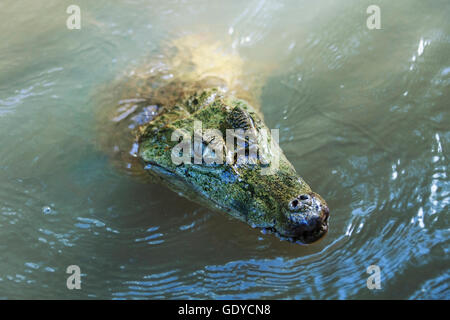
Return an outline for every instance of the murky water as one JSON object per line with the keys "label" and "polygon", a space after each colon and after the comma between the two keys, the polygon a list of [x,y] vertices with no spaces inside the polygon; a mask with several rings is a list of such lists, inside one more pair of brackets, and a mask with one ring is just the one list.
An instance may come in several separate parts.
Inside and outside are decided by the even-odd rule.
{"label": "murky water", "polygon": [[[446,0],[377,1],[381,9],[381,31],[366,28],[367,10],[372,1],[183,1],[75,1],[81,7],[81,30],[66,29],[67,7],[72,1],[1,1],[0,10],[0,298],[273,298],[277,299],[342,298],[438,298],[450,298],[448,147],[450,139],[449,123],[450,91],[450,3]],[[330,230],[324,240],[308,247],[279,240],[219,213],[201,207],[160,186],[148,184],[116,169],[99,147],[94,114],[96,90],[149,55],[160,51],[160,44],[183,34],[193,34],[207,30],[236,48],[245,61],[269,61],[275,65],[264,86],[260,100],[268,126],[280,129],[280,144],[300,175],[327,200],[331,210]],[[77,264],[83,273],[81,290],[66,289],[66,267]],[[368,290],[366,268],[377,264],[381,270],[381,290]]]}

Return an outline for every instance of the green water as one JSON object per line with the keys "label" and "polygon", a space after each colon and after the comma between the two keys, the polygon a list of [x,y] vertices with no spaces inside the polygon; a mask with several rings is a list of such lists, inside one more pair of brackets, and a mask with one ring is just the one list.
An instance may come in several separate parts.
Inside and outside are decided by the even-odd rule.
{"label": "green water", "polygon": [[[0,10],[0,298],[103,298],[173,298],[378,299],[448,299],[450,295],[448,150],[450,139],[449,122],[450,93],[450,4],[447,0],[357,1],[141,1],[1,1]],[[280,128],[280,145],[301,176],[326,199],[331,210],[329,233],[321,242],[306,247],[282,241],[219,213],[203,208],[160,186],[144,183],[116,169],[99,147],[94,117],[96,89],[158,50],[163,41],[207,30],[217,35],[218,40],[229,41],[246,61],[270,61],[276,66],[262,90],[261,105],[269,128]],[[66,8],[73,3],[81,7],[81,30],[66,29]],[[79,265],[83,277],[80,291],[66,288],[68,265]],[[381,8],[381,30],[368,30],[366,8],[373,3]],[[381,267],[381,290],[369,290],[366,285],[369,265]]]}

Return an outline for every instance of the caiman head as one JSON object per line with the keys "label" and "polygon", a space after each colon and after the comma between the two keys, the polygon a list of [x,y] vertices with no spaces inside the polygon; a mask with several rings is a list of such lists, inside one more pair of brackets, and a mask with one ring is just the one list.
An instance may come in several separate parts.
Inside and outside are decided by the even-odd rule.
{"label": "caiman head", "polygon": [[[322,238],[328,230],[329,209],[325,201],[319,194],[315,193],[297,173],[278,145],[277,133],[268,129],[258,112],[245,101],[221,94],[218,90],[204,90],[170,109],[139,130],[139,155],[151,173],[161,178],[169,187],[190,199],[219,209],[255,227],[274,233],[284,239],[309,244]],[[219,156],[212,163],[211,155]],[[201,137],[200,146],[197,139],[199,132]],[[182,161],[175,157],[185,155]],[[256,142],[257,149],[251,149]]]}

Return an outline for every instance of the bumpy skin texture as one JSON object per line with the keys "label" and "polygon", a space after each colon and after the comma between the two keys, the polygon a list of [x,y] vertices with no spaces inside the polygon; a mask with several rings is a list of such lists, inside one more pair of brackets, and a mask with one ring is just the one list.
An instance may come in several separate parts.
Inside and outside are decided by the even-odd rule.
{"label": "bumpy skin texture", "polygon": [[[327,231],[329,210],[324,200],[301,179],[275,142],[264,152],[266,158],[279,157],[279,169],[273,174],[261,174],[269,168],[257,158],[253,164],[176,164],[171,159],[172,150],[180,141],[171,141],[172,134],[177,128],[192,132],[195,121],[201,121],[204,129],[218,129],[225,139],[227,129],[250,129],[258,134],[266,127],[259,112],[259,94],[267,76],[276,67],[269,62],[244,61],[240,55],[212,35],[185,35],[161,46],[161,54],[152,54],[143,63],[120,75],[115,81],[95,90],[93,96],[96,106],[98,148],[107,154],[114,167],[124,173],[147,182],[159,180],[175,191],[199,203],[225,212],[253,226],[273,232],[283,238],[304,243],[311,243],[321,238]],[[203,149],[207,150],[215,143],[207,141]]]}
{"label": "bumpy skin texture", "polygon": [[[304,243],[310,243],[319,239],[327,232],[329,210],[324,200],[310,188],[302,178],[298,175],[277,144],[270,135],[270,131],[264,123],[259,113],[246,102],[224,93],[215,88],[199,90],[170,107],[162,107],[154,119],[139,128],[138,133],[139,148],[138,157],[143,161],[148,172],[157,177],[170,188],[193,200],[205,205],[219,209],[253,226],[275,233],[283,238]],[[225,160],[223,164],[189,163],[175,164],[172,160],[172,150],[180,141],[172,141],[172,135],[177,128],[194,133],[194,121],[201,121],[204,129],[218,129],[225,139],[227,129],[252,129],[258,134],[264,129],[268,130],[271,147],[266,152],[270,157],[278,156],[279,162],[278,170],[274,170],[271,174],[261,174],[267,166],[257,158],[253,163],[239,164],[235,161],[229,164]],[[205,142],[202,153],[210,145]],[[225,145],[225,154],[230,151]]]}

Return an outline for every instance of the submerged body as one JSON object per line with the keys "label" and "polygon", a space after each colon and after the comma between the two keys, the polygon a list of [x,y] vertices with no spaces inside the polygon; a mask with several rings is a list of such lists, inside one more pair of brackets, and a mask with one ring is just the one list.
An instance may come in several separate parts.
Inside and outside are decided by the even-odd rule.
{"label": "submerged body", "polygon": [[[175,51],[171,56],[149,66],[141,73],[133,72],[131,77],[137,81],[120,82],[118,113],[110,117],[114,134],[108,129],[105,136],[121,159],[128,162],[127,167],[144,168],[151,177],[160,181],[176,192],[194,201],[223,211],[248,224],[275,233],[283,238],[304,243],[311,243],[319,239],[327,232],[329,211],[326,202],[306,184],[286,158],[265,124],[259,111],[256,97],[261,85],[261,79],[248,77],[243,72],[243,62],[236,54],[219,52],[217,44],[208,42],[204,38],[186,37],[175,41],[171,47]],[[204,139],[199,148],[195,146],[179,151],[178,145],[191,146],[186,134],[193,134],[199,122],[203,129],[200,134]],[[247,136],[239,137],[235,133],[244,131],[257,137],[265,136],[267,144],[259,144],[255,155],[249,151],[254,140]],[[237,152],[234,148],[234,137],[242,142],[244,161],[237,161]],[[222,162],[205,161],[204,157],[219,152],[225,156]],[[175,150],[190,154],[182,161],[174,161]],[[225,137],[232,132],[232,146],[219,137]],[[207,133],[212,129],[217,134],[209,138]],[[196,151],[200,156],[200,161],[190,161],[196,157]],[[177,70],[176,74],[164,72],[170,70]],[[155,73],[155,64],[159,69]],[[120,151],[127,148],[129,152]]]}

